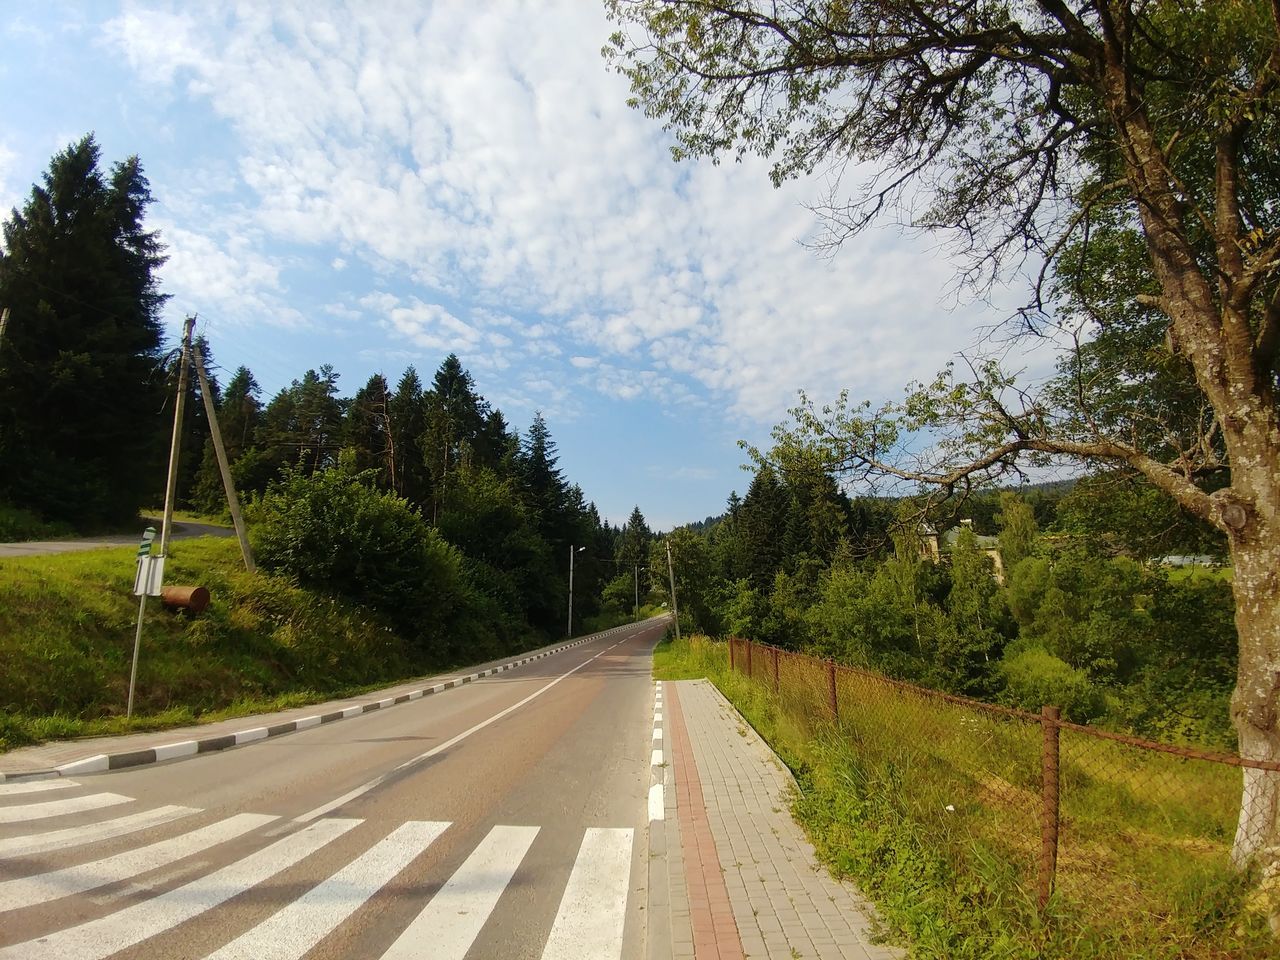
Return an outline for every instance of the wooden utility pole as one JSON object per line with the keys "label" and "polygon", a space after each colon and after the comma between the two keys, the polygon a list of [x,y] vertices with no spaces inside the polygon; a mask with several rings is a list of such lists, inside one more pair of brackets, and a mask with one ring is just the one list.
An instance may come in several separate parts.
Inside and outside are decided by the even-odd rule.
{"label": "wooden utility pole", "polygon": [[669,539],[665,543],[669,571],[669,575],[673,613],[675,618],[676,641],[681,639],[678,608],[670,544]]}
{"label": "wooden utility pole", "polygon": [[176,489],[178,462],[188,380],[191,340],[192,331],[195,323],[195,315],[186,317],[181,352],[179,380],[174,419],[161,535],[160,556],[166,558],[172,527],[172,518]]}
{"label": "wooden utility pole", "polygon": [[192,343],[193,358],[216,456],[233,523],[240,545],[246,568],[251,573],[256,571],[236,491],[225,450],[212,394],[209,385],[203,357],[198,343]]}

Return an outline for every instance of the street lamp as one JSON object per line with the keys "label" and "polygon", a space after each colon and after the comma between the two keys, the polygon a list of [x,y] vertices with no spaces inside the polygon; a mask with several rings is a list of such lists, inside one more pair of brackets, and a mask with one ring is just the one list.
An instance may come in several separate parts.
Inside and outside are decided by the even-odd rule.
{"label": "street lamp", "polygon": [[572,639],[573,594],[573,578],[574,558],[576,553],[586,550],[586,546],[576,547],[570,544],[569,551],[569,570],[568,621],[567,638]]}

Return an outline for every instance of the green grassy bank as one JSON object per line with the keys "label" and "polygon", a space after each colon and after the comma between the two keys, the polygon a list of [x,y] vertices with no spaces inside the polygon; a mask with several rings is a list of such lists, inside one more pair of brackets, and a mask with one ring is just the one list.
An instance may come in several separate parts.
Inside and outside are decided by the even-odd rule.
{"label": "green grassy bank", "polygon": [[1254,879],[1233,873],[1227,859],[1240,780],[1238,770],[1129,748],[1064,731],[1062,742],[1062,835],[1056,891],[1045,913],[1036,909],[1034,879],[1039,837],[1039,728],[958,707],[902,696],[882,684],[842,685],[840,720],[830,720],[823,678],[784,674],[779,688],[729,672],[726,645],[698,638],[677,644],[665,641],[654,654],[656,679],[710,678],[792,769],[800,787],[792,809],[827,867],[856,883],[878,906],[891,940],[907,946],[912,957],[934,960],[1238,960],[1280,956],[1255,899]]}
{"label": "green grassy bank", "polygon": [[107,549],[0,561],[0,750],[48,739],[166,727],[284,708],[360,692],[451,664],[422,663],[403,639],[367,610],[295,587],[286,577],[244,571],[235,539],[202,538],[173,544],[166,571],[167,583],[204,585],[211,591],[212,605],[197,618],[164,609],[158,599],[148,601],[133,720],[124,717],[138,600],[132,594],[135,548]]}

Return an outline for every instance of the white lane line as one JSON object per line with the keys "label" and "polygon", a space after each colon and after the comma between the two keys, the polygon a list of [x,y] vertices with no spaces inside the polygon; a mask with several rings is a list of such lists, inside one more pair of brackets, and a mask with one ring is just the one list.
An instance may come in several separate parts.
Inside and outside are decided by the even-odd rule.
{"label": "white lane line", "polygon": [[661,766],[663,763],[663,750],[654,748],[652,751],[651,760],[651,766]]}
{"label": "white lane line", "polygon": [[495,826],[383,956],[381,960],[417,960],[427,956],[433,960],[462,960],[487,920],[539,831],[537,827]]}
{"label": "white lane line", "polygon": [[13,910],[51,901],[133,877],[167,865],[249,832],[277,819],[274,815],[240,814],[184,834],[110,857],[42,874],[0,882],[0,911]]}
{"label": "white lane line", "polygon": [[170,929],[217,906],[293,865],[362,822],[346,819],[329,819],[314,824],[232,864],[180,887],[103,917],[27,942],[0,949],[0,960],[100,960]]}
{"label": "white lane line", "polygon": [[665,820],[665,806],[664,787],[662,783],[656,783],[651,785],[648,796],[648,814],[650,822]]}
{"label": "white lane line", "polygon": [[0,782],[0,797],[43,792],[67,788],[80,785],[75,781],[61,778],[6,784]]}
{"label": "white lane line", "polygon": [[113,793],[99,793],[80,797],[4,807],[0,807],[0,823],[4,824],[25,822],[84,812],[125,803],[132,802],[133,798]]}
{"label": "white lane line", "polygon": [[401,825],[356,859],[266,920],[209,956],[206,960],[298,960],[401,871],[447,829],[451,823],[410,821]]}
{"label": "white lane line", "polygon": [[378,776],[335,799],[295,818],[300,823],[310,822],[348,803],[378,786],[392,774],[431,758],[449,749],[479,731],[504,718],[543,694],[571,675],[624,642],[620,641],[600,652],[559,676],[525,698],[435,747],[401,764],[389,772]]}
{"label": "white lane line", "polygon": [[627,899],[630,882],[633,830],[629,828],[589,828],[586,832],[541,960],[579,960],[585,956],[595,960],[615,960],[621,956]]}
{"label": "white lane line", "polygon": [[0,859],[41,853],[72,846],[82,845],[135,832],[200,812],[200,809],[180,806],[163,806],[148,811],[92,824],[14,838],[0,839]]}

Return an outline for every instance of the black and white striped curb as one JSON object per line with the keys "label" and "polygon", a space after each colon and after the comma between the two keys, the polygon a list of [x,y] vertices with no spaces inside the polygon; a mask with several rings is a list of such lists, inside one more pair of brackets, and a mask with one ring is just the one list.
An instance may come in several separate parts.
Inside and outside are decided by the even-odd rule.
{"label": "black and white striped curb", "polygon": [[640,624],[627,624],[594,634],[480,671],[442,681],[395,696],[268,726],[259,726],[222,735],[178,742],[145,749],[109,754],[99,754],[47,769],[8,773],[0,772],[0,783],[96,773],[188,757],[221,750],[361,715],[435,694],[551,656],[570,649],[636,627]]}
{"label": "black and white striped curb", "polygon": [[672,766],[663,709],[663,682],[655,680],[651,745],[650,785],[648,795],[648,886],[646,955],[649,960],[665,960],[672,955],[673,937],[672,931],[669,850],[673,842],[678,844],[679,839],[674,830],[668,828],[667,808],[674,795],[673,789],[668,789]]}

